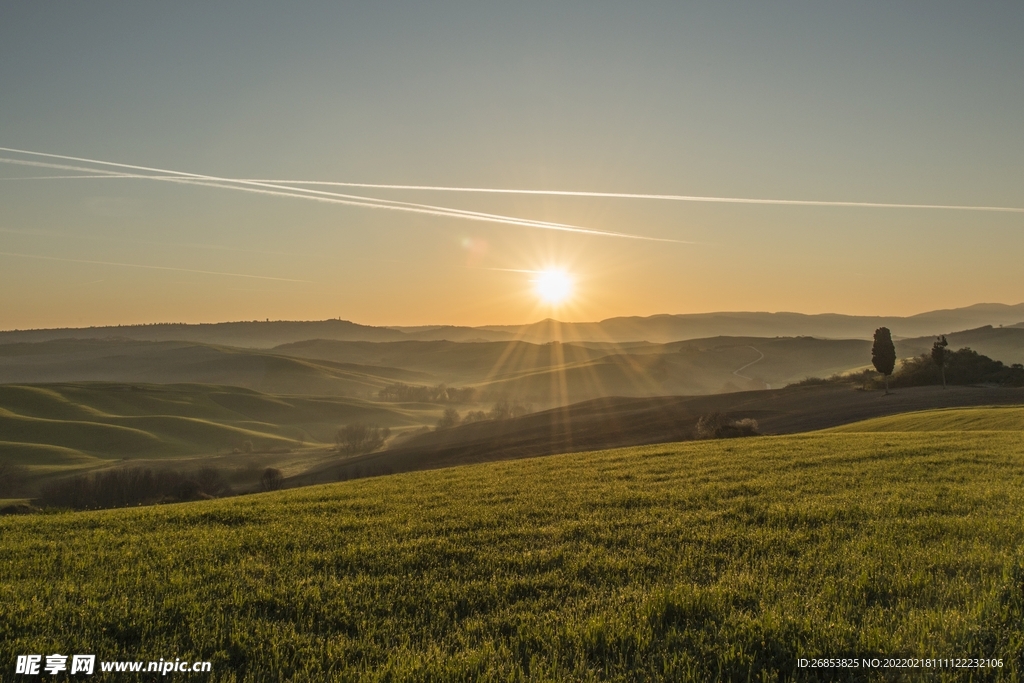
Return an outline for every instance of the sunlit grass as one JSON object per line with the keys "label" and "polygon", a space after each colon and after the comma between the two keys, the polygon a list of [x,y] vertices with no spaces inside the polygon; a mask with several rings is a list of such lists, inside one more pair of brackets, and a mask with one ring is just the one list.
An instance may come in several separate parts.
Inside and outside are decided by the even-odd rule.
{"label": "sunlit grass", "polygon": [[876,418],[833,428],[827,431],[838,432],[900,432],[907,431],[918,432],[941,431],[1011,431],[1024,432],[1024,406],[992,406],[964,408],[940,409],[904,413]]}
{"label": "sunlit grass", "polygon": [[[1016,432],[957,433],[823,434],[664,445],[420,472],[243,498],[140,509],[0,519],[0,661],[28,652],[91,652],[108,659],[186,657],[214,661],[213,680],[783,680],[811,675],[795,668],[798,656],[1002,656],[1005,668],[981,676],[1014,680],[1022,668],[1024,444]],[[962,671],[928,678],[967,680]]]}

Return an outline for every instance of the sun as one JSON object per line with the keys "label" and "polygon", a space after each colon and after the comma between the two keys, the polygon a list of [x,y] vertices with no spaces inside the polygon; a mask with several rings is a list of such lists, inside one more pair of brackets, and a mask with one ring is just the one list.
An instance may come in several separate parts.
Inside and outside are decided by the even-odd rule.
{"label": "sun", "polygon": [[536,293],[543,302],[550,304],[559,304],[568,300],[572,293],[573,287],[573,280],[570,275],[561,270],[549,269],[537,273],[534,282]]}

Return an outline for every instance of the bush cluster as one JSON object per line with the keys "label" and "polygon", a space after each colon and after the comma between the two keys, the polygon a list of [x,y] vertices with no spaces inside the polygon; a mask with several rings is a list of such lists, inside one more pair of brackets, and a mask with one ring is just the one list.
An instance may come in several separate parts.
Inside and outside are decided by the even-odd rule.
{"label": "bush cluster", "polygon": [[220,469],[206,467],[192,472],[183,472],[142,468],[113,469],[93,474],[80,475],[53,482],[43,487],[36,502],[39,506],[77,509],[81,510],[114,508],[166,502],[190,501],[229,496],[235,494]]}
{"label": "bush cluster", "polygon": [[758,421],[748,418],[735,420],[722,413],[717,412],[702,416],[698,419],[695,429],[695,435],[697,439],[713,439],[742,437],[759,435]]}
{"label": "bush cluster", "polygon": [[[1001,362],[980,354],[966,346],[957,351],[946,354],[945,367],[946,379],[949,384],[997,384],[1003,386],[1024,386],[1024,365],[1016,364],[1008,366]],[[941,369],[927,353],[914,358],[904,360],[900,369],[894,376],[894,385],[904,387],[942,384]]]}
{"label": "bush cluster", "polygon": [[361,422],[356,422],[345,426],[336,432],[335,441],[338,451],[351,455],[371,452],[381,447],[390,435],[390,428]]}
{"label": "bush cluster", "polygon": [[530,404],[521,402],[515,399],[502,398],[497,401],[490,412],[479,411],[468,411],[464,417],[460,417],[458,411],[453,408],[447,408],[436,425],[437,430],[442,430],[454,427],[460,424],[465,424],[487,420],[493,420],[497,421],[506,420],[528,414],[532,411]]}
{"label": "bush cluster", "polygon": [[434,386],[409,385],[402,383],[394,383],[385,387],[378,392],[378,396],[381,400],[393,402],[420,402],[445,404],[450,403],[464,403],[472,401],[476,391],[472,387],[460,388],[447,387],[444,383]]}

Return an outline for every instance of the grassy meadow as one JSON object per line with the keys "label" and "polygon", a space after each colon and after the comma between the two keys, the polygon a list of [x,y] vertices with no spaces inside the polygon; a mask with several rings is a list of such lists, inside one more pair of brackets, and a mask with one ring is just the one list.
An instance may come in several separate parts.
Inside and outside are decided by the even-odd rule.
{"label": "grassy meadow", "polygon": [[[110,511],[0,518],[0,662],[24,653],[96,653],[99,659],[211,659],[214,681],[450,680],[898,680],[895,672],[835,671],[824,673],[796,667],[798,657],[999,657],[1002,670],[931,672],[926,680],[1018,680],[1024,667],[1024,444],[1020,431],[914,431],[909,417],[904,430],[812,434],[657,445],[411,473],[231,499]],[[904,673],[906,681],[926,676],[919,670]],[[961,417],[947,410],[947,427]]]}
{"label": "grassy meadow", "polygon": [[969,407],[908,412],[866,420],[833,428],[829,431],[840,433],[871,432],[1002,431],[1024,432],[1024,406],[986,406],[984,407]]}

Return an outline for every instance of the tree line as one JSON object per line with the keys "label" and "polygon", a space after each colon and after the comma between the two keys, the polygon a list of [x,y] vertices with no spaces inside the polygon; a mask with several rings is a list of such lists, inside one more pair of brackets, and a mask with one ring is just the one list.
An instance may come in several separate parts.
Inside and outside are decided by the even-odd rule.
{"label": "tree line", "polygon": [[500,398],[488,413],[481,410],[475,411],[468,411],[463,417],[453,408],[447,408],[442,415],[436,426],[437,430],[448,429],[459,425],[488,420],[500,421],[515,418],[532,412],[532,406],[528,403],[521,402],[517,399]]}
{"label": "tree line", "polygon": [[952,352],[948,348],[948,341],[944,335],[937,337],[930,351],[919,356],[902,361],[900,371],[894,374],[896,354],[889,328],[881,327],[875,331],[872,349],[872,363],[875,369],[885,377],[885,394],[889,393],[890,377],[894,377],[895,386],[916,386],[940,384],[945,388],[947,383],[960,384],[984,383],[1005,386],[1024,386],[1024,365],[1018,363],[1007,366],[1000,361],[991,359],[967,347]]}
{"label": "tree line", "polygon": [[[113,469],[91,474],[78,475],[52,482],[44,486],[33,503],[43,508],[68,508],[78,510],[103,509],[155,504],[193,501],[233,496],[239,493],[229,483],[223,470],[213,467],[205,467],[192,471],[133,467]],[[259,476],[256,491],[271,491],[281,489],[284,483],[283,474],[277,468],[267,467]]]}
{"label": "tree line", "polygon": [[378,391],[378,396],[382,401],[397,402],[418,402],[446,404],[451,403],[464,403],[471,402],[474,398],[476,390],[471,387],[460,388],[450,387],[442,383],[434,386],[409,385],[402,383],[395,383],[386,386]]}

